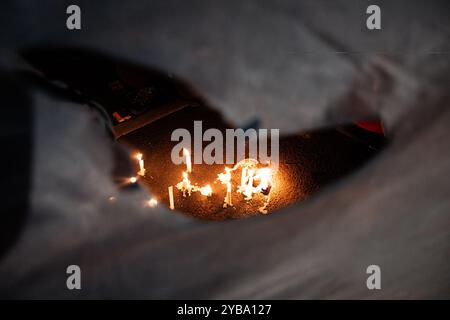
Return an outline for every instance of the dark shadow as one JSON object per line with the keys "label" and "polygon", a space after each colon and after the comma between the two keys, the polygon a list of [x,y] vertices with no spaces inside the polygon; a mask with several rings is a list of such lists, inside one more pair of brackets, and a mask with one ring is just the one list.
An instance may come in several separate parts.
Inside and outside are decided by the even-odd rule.
{"label": "dark shadow", "polygon": [[31,185],[32,141],[32,111],[30,99],[25,88],[21,87],[16,80],[10,75],[0,71],[0,86],[2,89],[2,104],[0,120],[0,139],[2,147],[1,166],[3,172],[0,181],[0,191],[2,194],[1,218],[0,227],[0,257],[4,255],[17,239],[26,219],[29,207],[30,189]]}

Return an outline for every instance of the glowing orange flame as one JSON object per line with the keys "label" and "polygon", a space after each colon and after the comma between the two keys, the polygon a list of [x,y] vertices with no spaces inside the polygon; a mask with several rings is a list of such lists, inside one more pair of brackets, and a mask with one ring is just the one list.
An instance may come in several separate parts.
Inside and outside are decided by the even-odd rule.
{"label": "glowing orange flame", "polygon": [[269,168],[261,168],[256,171],[255,180],[260,181],[260,182],[257,187],[258,192],[264,192],[262,193],[269,191],[269,187],[270,189],[272,184],[271,180],[272,170]]}
{"label": "glowing orange flame", "polygon": [[[259,208],[259,212],[263,213],[267,213],[267,209],[270,199],[270,191],[273,185],[272,178],[273,173],[270,167],[259,168],[259,162],[254,159],[245,159],[236,164],[233,168],[225,167],[224,172],[218,174],[217,179],[219,181],[226,187],[226,193],[224,200],[223,207],[233,206],[232,199],[232,172],[241,169],[241,182],[238,186],[236,192],[243,194],[246,201],[251,200],[254,194],[261,194],[266,198],[263,206]],[[193,192],[199,192],[204,196],[208,197],[212,195],[213,191],[209,184],[200,188],[197,184],[192,184],[189,178],[188,171],[191,164],[189,151],[186,149],[182,149],[186,157],[186,163],[188,170],[182,173],[182,181],[176,184],[176,188],[182,192],[185,198],[187,193],[190,197]],[[173,191],[172,187],[169,187],[170,208],[173,210]]]}
{"label": "glowing orange flame", "polygon": [[148,200],[147,205],[152,208],[157,206],[158,202],[156,199],[152,198],[153,199]]}
{"label": "glowing orange flame", "polygon": [[232,206],[231,193],[232,189],[231,188],[231,173],[232,169],[227,167],[225,167],[225,173],[219,173],[218,175],[218,179],[222,184],[226,185],[226,189],[227,191],[224,201],[224,203],[223,207]]}
{"label": "glowing orange flame", "polygon": [[200,188],[199,190],[202,195],[207,196],[211,196],[212,194],[212,189],[210,185],[209,184],[205,186]]}
{"label": "glowing orange flame", "polygon": [[251,200],[256,193],[262,193],[266,199],[263,207],[259,208],[260,213],[267,213],[266,208],[270,200],[270,191],[273,184],[272,181],[272,169],[268,167],[258,168],[259,161],[253,159],[244,159],[238,163],[232,168],[225,168],[225,173],[220,173],[218,176],[218,180],[227,187],[227,194],[224,200],[224,207],[231,205],[231,172],[236,170],[241,169],[241,182],[236,191],[243,194],[246,201]]}
{"label": "glowing orange flame", "polygon": [[137,182],[137,177],[131,177],[128,179],[129,183],[133,184]]}
{"label": "glowing orange flame", "polygon": [[146,172],[144,165],[144,161],[142,157],[143,157],[142,153],[137,153],[136,156],[137,161],[138,159],[140,170],[138,171],[138,175],[143,176],[145,176],[145,170]]}
{"label": "glowing orange flame", "polygon": [[183,172],[182,177],[183,177],[182,181],[177,184],[176,186],[179,190],[183,192],[183,196],[185,197],[187,192],[189,196],[190,196],[193,190],[193,187],[190,182],[187,172]]}

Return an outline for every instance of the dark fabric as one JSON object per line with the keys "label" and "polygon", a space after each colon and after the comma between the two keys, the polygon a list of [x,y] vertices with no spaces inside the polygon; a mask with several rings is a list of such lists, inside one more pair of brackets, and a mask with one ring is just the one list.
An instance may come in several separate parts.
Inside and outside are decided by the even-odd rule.
{"label": "dark fabric", "polygon": [[0,181],[0,192],[2,196],[0,232],[0,256],[7,250],[17,238],[28,212],[30,195],[32,156],[32,113],[30,100],[25,89],[17,84],[17,81],[5,73],[0,73],[1,102],[0,117],[0,143],[2,146],[1,167],[3,170]]}

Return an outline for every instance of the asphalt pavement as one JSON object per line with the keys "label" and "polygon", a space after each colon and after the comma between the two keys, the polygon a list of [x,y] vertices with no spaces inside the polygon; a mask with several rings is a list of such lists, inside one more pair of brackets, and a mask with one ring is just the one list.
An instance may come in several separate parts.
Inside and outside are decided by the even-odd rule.
{"label": "asphalt pavement", "polygon": [[[197,192],[185,197],[175,187],[177,183],[181,181],[182,173],[186,168],[184,164],[178,165],[173,164],[170,157],[172,148],[179,142],[171,142],[171,133],[178,128],[186,128],[194,137],[193,126],[195,120],[202,120],[203,131],[209,128],[216,128],[225,133],[225,129],[232,127],[224,122],[220,114],[205,106],[188,107],[121,137],[118,141],[125,143],[132,151],[132,155],[137,152],[143,153],[146,175],[140,178],[140,183],[161,203],[169,207],[168,186],[174,186],[174,201],[176,210],[197,218],[219,220],[248,217],[261,214],[258,209],[264,205],[265,198],[262,194],[254,196],[252,200],[245,200],[243,195],[234,191],[240,177],[240,174],[234,176],[232,200],[234,206],[223,208],[223,202],[226,192],[225,186],[217,181],[217,175],[224,171],[225,164],[193,164],[193,170],[190,179],[191,183],[201,186],[210,184],[213,190],[212,197],[206,197]],[[270,213],[296,202],[305,200],[323,188],[354,170],[367,161],[378,152],[363,140],[346,133],[364,132],[353,125],[342,127],[306,132],[285,136],[281,135],[280,144],[280,167],[273,179],[273,184],[270,194],[270,201],[267,208]],[[138,167],[137,161],[132,161],[137,173]],[[210,143],[204,142],[203,147]]]}

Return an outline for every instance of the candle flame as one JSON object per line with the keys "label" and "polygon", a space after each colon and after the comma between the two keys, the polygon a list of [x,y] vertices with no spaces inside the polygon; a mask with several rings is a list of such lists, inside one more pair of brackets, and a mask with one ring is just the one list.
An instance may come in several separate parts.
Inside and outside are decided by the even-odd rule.
{"label": "candle flame", "polygon": [[147,205],[148,203],[148,206],[152,208],[157,206],[158,202],[155,198],[150,198],[152,199],[148,200]]}
{"label": "candle flame", "polygon": [[180,182],[176,185],[177,189],[178,189],[183,192],[183,196],[185,197],[187,193],[190,197],[192,193],[192,192],[196,192],[199,191],[202,195],[207,196],[211,196],[212,194],[212,189],[210,185],[209,184],[203,187],[199,187],[196,185],[192,185],[189,179],[188,173],[185,170],[182,174],[182,181]]}
{"label": "candle flame", "polygon": [[209,184],[205,186],[200,188],[200,193],[205,196],[211,196],[212,194],[212,189],[210,185]]}
{"label": "candle flame", "polygon": [[[272,179],[273,173],[271,167],[261,167],[258,161],[254,159],[244,159],[231,168],[225,166],[224,172],[217,174],[217,180],[226,187],[226,193],[224,200],[223,207],[233,206],[232,201],[232,193],[233,189],[232,180],[232,173],[237,170],[241,170],[241,176],[240,183],[235,190],[239,193],[243,194],[246,201],[252,200],[255,194],[262,194],[265,200],[263,206],[259,208],[259,212],[265,214],[270,200],[270,192],[273,185]],[[201,195],[208,197],[212,195],[213,191],[209,183],[201,188],[196,184],[191,183],[189,179],[189,171],[187,170],[182,172],[182,180],[175,187],[183,193],[183,197],[190,196],[194,192],[200,192]],[[183,149],[183,152],[186,157],[186,163],[189,168],[190,162],[190,154],[187,149]],[[173,192],[169,186],[169,194],[171,202],[171,209],[173,209]]]}
{"label": "candle flame", "polygon": [[140,169],[137,174],[141,176],[145,176],[145,170],[146,172],[144,165],[143,154],[141,153],[137,153],[136,155],[136,159],[137,159],[139,163],[139,167]]}
{"label": "candle flame", "polygon": [[183,192],[183,196],[185,197],[187,192],[189,196],[190,196],[194,188],[193,187],[191,184],[190,180],[189,180],[187,172],[184,171],[182,174],[182,181],[177,184],[176,186],[179,190]]}
{"label": "candle flame", "polygon": [[257,188],[259,192],[263,192],[264,193],[268,191],[271,186],[271,180],[272,170],[269,168],[260,168],[262,169],[258,169],[255,176],[255,180],[259,180],[260,182]]}
{"label": "candle flame", "polygon": [[133,184],[137,182],[137,178],[135,177],[131,177],[128,179],[129,183]]}
{"label": "candle flame", "polygon": [[170,209],[173,210],[174,210],[175,206],[174,208],[174,201],[173,190],[173,186],[169,186],[168,188],[169,196],[169,201]]}
{"label": "candle flame", "polygon": [[224,199],[224,202],[223,207],[232,206],[231,193],[232,190],[231,185],[231,172],[233,169],[226,167],[225,168],[225,173],[219,173],[218,175],[218,179],[222,184],[226,185],[226,195]]}
{"label": "candle flame", "polygon": [[268,167],[258,168],[259,162],[254,159],[244,159],[236,164],[233,168],[225,167],[225,173],[218,173],[218,179],[222,184],[226,185],[227,191],[224,201],[224,207],[230,206],[232,205],[231,200],[231,172],[241,169],[241,182],[237,189],[237,192],[243,194],[246,201],[251,200],[254,194],[262,193],[265,197],[265,202],[263,207],[259,208],[260,213],[267,213],[266,208],[270,200],[270,191],[273,184],[272,179],[273,174],[272,169]]}

